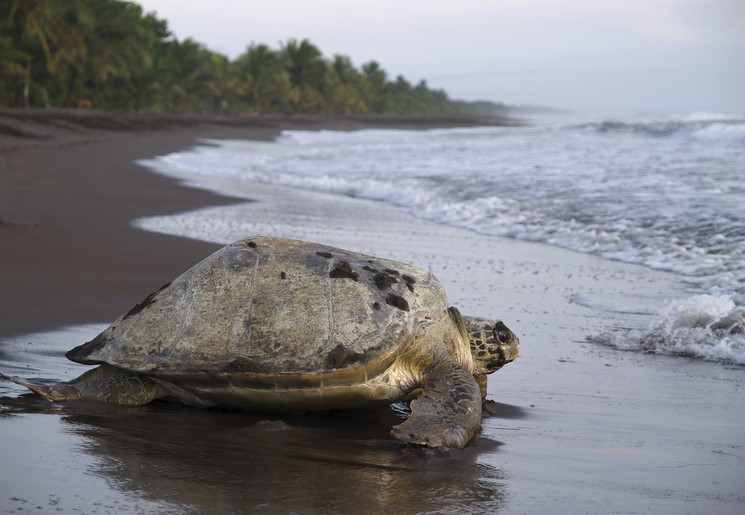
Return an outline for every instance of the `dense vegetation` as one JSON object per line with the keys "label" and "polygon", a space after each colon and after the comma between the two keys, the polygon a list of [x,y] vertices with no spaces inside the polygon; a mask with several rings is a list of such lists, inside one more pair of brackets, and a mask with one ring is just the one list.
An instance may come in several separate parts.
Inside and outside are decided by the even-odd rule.
{"label": "dense vegetation", "polygon": [[211,51],[192,39],[178,40],[169,31],[167,22],[147,13],[136,3],[117,0],[0,0],[0,105],[116,108],[120,109],[232,113],[256,112],[361,114],[366,113],[432,114],[462,113],[493,114],[502,106],[489,103],[469,103],[450,100],[444,91],[429,88],[423,80],[414,86],[401,76],[392,81],[378,63],[372,60],[357,69],[348,57],[341,55],[328,59],[308,40],[289,39],[277,49],[253,42],[235,61]]}

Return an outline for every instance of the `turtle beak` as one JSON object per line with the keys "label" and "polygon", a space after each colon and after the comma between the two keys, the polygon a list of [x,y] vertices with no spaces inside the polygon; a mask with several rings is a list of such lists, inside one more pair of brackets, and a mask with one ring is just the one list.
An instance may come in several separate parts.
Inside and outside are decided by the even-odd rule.
{"label": "turtle beak", "polygon": [[508,342],[497,347],[497,351],[498,355],[488,361],[486,366],[490,373],[498,370],[508,363],[512,362],[518,357],[519,349],[519,340],[513,336]]}
{"label": "turtle beak", "polygon": [[512,362],[518,357],[519,351],[519,339],[515,335],[513,340],[505,349],[505,359],[506,363]]}

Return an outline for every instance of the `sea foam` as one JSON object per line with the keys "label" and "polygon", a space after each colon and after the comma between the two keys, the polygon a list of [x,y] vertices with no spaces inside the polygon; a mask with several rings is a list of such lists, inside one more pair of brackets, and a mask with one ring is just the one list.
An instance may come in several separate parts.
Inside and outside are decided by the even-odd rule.
{"label": "sea foam", "polygon": [[725,295],[717,296],[703,294],[671,302],[658,313],[658,317],[645,329],[625,329],[591,335],[589,340],[621,349],[668,355],[693,357],[739,364],[745,364],[745,307],[736,305],[730,296]]}

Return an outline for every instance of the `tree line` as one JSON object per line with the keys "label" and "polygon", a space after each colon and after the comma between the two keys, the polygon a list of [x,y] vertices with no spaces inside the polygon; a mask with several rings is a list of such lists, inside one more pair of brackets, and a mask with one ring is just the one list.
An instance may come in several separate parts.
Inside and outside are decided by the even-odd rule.
{"label": "tree line", "polygon": [[488,102],[467,102],[451,100],[443,90],[431,89],[424,80],[414,85],[400,75],[392,80],[378,62],[370,61],[357,68],[347,56],[337,54],[330,59],[308,40],[288,39],[275,50],[264,44],[252,43],[234,60],[208,49],[202,44],[189,38],[180,41],[170,32],[167,22],[133,2],[117,0],[0,0],[0,105],[23,107],[87,107],[141,110],[234,113],[413,114],[498,114],[505,106]]}

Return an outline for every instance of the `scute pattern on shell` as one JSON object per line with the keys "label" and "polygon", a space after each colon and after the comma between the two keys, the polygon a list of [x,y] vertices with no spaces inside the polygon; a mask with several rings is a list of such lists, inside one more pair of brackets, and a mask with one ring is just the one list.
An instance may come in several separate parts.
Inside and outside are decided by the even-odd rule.
{"label": "scute pattern on shell", "polygon": [[118,367],[155,376],[214,376],[262,374],[318,374],[336,370],[376,368],[392,362],[408,342],[416,324],[426,317],[439,318],[447,307],[443,286],[430,273],[417,267],[312,243],[274,238],[256,237],[235,242],[202,261],[138,305],[93,340],[69,352],[67,357],[82,363],[108,363]]}

